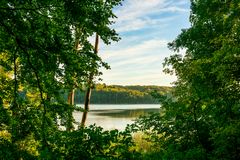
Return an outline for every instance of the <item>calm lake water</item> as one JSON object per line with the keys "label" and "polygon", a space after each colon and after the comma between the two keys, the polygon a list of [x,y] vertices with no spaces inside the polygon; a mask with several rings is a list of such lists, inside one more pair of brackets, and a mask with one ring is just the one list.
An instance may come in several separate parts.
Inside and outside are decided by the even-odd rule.
{"label": "calm lake water", "polygon": [[[147,114],[151,112],[159,112],[160,105],[152,104],[136,104],[132,105],[92,105],[90,106],[90,110],[87,116],[86,126],[87,125],[94,124],[94,123],[98,126],[100,126],[107,130],[111,129],[115,129],[124,130],[128,123],[129,124],[133,123],[133,119],[134,120],[141,115]],[[77,122],[81,122],[82,114],[82,112],[74,112],[73,116]],[[82,106],[84,105],[80,105],[78,106]]]}

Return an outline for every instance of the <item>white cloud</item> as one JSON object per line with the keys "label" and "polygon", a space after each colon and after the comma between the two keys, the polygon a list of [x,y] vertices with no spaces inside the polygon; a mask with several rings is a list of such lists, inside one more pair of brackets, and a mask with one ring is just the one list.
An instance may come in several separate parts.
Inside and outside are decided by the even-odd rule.
{"label": "white cloud", "polygon": [[[158,16],[163,13],[170,12],[174,12],[172,13],[179,12],[189,12],[187,11],[189,10],[178,5],[182,3],[174,3],[170,0],[129,0],[124,3],[124,7],[119,7],[115,14],[118,16],[117,22],[114,26],[118,32],[124,32],[129,31],[138,30],[145,27],[149,27],[150,25],[157,24],[159,21],[159,19],[151,18],[149,17],[154,16]],[[169,17],[167,18],[163,18],[163,16],[160,20],[163,23],[167,21],[169,21]]]}
{"label": "white cloud", "polygon": [[126,7],[118,8],[120,9],[116,11],[116,15],[118,16],[118,21],[125,21],[135,19],[141,17],[143,17],[151,13],[154,13],[157,9],[158,11],[158,7],[162,6],[161,8],[165,6],[165,0],[129,0],[123,5]]}
{"label": "white cloud", "polygon": [[142,18],[138,18],[134,20],[129,21],[119,22],[116,26],[117,33],[118,32],[126,32],[139,30],[145,28],[153,28],[157,26],[162,28],[167,26],[168,22],[173,20],[177,17],[176,16],[172,16],[172,17],[163,18],[155,19],[151,19],[147,17]]}
{"label": "white cloud", "polygon": [[125,56],[130,57],[140,56],[140,55],[149,53],[150,52],[157,52],[153,50],[157,49],[156,50],[160,48],[167,48],[167,43],[169,43],[165,40],[147,40],[149,41],[145,41],[139,44],[137,44],[130,46],[127,48],[120,48],[116,50],[115,49],[109,50],[103,50],[102,54],[100,51],[100,53],[101,57],[105,60],[107,61],[109,59],[119,57],[121,58]]}
{"label": "white cloud", "polygon": [[143,77],[144,73],[140,72],[132,74],[128,74],[123,72],[119,73],[113,72],[108,71],[110,72],[106,74],[103,77],[104,81],[103,82],[107,84],[111,84],[130,85],[157,85],[170,86],[172,82],[176,80],[176,77],[175,77],[168,75],[165,74],[161,71],[153,73],[148,73],[144,76]]}

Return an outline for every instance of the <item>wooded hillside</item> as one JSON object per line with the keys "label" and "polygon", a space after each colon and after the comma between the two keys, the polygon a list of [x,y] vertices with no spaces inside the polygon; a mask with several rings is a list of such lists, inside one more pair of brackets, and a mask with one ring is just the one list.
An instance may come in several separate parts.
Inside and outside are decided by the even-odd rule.
{"label": "wooded hillside", "polygon": [[[103,84],[97,84],[92,92],[91,101],[92,104],[156,104],[159,102],[151,96],[152,91],[153,92],[159,92],[163,94],[167,94],[171,89],[171,87],[159,86],[141,86],[137,85],[131,86],[111,85],[107,86]],[[80,103],[84,103],[84,98],[85,92],[83,91],[78,90],[76,93],[75,98],[75,103],[79,104]]]}

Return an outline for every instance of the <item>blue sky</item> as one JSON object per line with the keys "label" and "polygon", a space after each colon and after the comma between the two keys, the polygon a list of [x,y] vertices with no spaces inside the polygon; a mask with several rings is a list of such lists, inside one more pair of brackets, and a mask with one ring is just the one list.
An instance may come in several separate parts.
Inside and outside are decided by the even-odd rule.
{"label": "blue sky", "polygon": [[162,72],[163,66],[164,58],[174,53],[167,48],[167,43],[173,41],[181,31],[181,29],[190,27],[189,19],[190,9],[190,4],[189,0],[125,0],[122,5],[114,9],[114,11],[117,16],[116,23],[112,26],[119,34],[121,38],[119,42],[106,46],[101,43],[99,49],[99,54],[101,58],[111,66],[111,70],[102,70],[103,74],[101,77],[103,79],[102,83],[110,84],[129,85],[155,85],[170,86],[172,81],[177,80],[175,76],[166,75]]}

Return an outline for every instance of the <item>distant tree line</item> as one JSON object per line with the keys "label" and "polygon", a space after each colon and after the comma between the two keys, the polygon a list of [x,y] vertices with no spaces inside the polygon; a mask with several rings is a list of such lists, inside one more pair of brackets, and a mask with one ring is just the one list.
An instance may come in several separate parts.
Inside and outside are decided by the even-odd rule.
{"label": "distant tree line", "polygon": [[[92,92],[91,99],[91,103],[94,104],[158,104],[158,101],[154,98],[150,95],[154,92],[156,92],[166,94],[171,90],[171,87],[155,86],[129,86],[113,85],[107,86],[103,84],[97,84]],[[75,96],[75,102],[76,104],[80,104],[84,103],[84,99],[85,93],[84,91],[77,90]]]}

